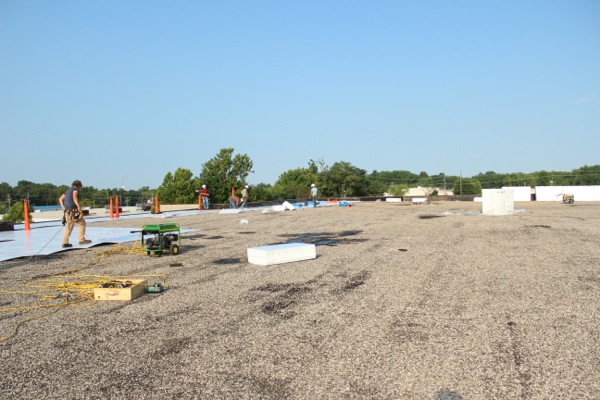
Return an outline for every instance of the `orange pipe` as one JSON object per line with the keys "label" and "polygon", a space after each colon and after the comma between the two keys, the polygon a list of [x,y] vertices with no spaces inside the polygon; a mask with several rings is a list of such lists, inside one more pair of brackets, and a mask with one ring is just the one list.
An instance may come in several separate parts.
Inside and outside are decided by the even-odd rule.
{"label": "orange pipe", "polygon": [[29,231],[31,229],[30,226],[29,213],[28,200],[24,200],[24,227],[25,231]]}
{"label": "orange pipe", "polygon": [[158,194],[156,194],[155,197],[155,212],[156,214],[160,213],[160,207]]}
{"label": "orange pipe", "polygon": [[201,191],[199,191],[198,200],[198,210],[202,210],[202,200]]}
{"label": "orange pipe", "polygon": [[115,211],[115,218],[120,218],[119,207],[119,199],[118,195],[116,196],[115,197],[115,206],[116,204]]}
{"label": "orange pipe", "polygon": [[109,219],[113,220],[113,198],[111,195],[109,198]]}

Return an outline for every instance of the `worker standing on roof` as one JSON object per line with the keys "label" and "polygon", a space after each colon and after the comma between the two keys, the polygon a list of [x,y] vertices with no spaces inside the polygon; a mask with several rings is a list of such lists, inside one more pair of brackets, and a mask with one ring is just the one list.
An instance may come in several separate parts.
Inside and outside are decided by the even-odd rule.
{"label": "worker standing on roof", "polygon": [[310,198],[312,199],[313,207],[316,208],[317,206],[317,198],[318,190],[315,184],[311,184]]}
{"label": "worker standing on roof", "polygon": [[202,203],[203,209],[208,210],[209,208],[210,203],[209,198],[210,198],[210,194],[208,190],[206,185],[202,185],[202,187],[200,193],[202,199]]}
{"label": "worker standing on roof", "polygon": [[241,207],[243,208],[247,208],[248,198],[249,197],[248,190],[248,185],[245,185],[243,190],[242,191]]}
{"label": "worker standing on roof", "polygon": [[69,238],[76,222],[78,225],[78,232],[79,244],[83,245],[91,243],[91,240],[85,239],[86,224],[83,216],[83,212],[78,199],[78,194],[82,184],[80,180],[75,180],[70,188],[61,195],[59,199],[59,203],[64,213],[64,220],[65,228],[62,247],[65,248],[73,247],[69,242]]}

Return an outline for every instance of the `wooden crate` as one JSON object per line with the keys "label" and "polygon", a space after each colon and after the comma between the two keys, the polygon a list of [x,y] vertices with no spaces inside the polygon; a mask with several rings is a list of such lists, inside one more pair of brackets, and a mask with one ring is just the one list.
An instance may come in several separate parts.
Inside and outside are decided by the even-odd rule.
{"label": "wooden crate", "polygon": [[110,300],[129,301],[139,296],[145,292],[148,285],[146,280],[133,280],[119,279],[112,282],[123,282],[123,284],[130,283],[127,287],[120,288],[114,287],[108,287],[104,288],[100,287],[94,289],[94,300]]}

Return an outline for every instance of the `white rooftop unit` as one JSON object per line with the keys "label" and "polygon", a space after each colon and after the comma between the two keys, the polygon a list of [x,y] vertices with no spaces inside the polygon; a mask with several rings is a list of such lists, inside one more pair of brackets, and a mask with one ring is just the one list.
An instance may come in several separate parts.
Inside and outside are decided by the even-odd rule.
{"label": "white rooftop unit", "polygon": [[512,215],[514,208],[514,191],[511,189],[482,189],[482,213],[485,215]]}

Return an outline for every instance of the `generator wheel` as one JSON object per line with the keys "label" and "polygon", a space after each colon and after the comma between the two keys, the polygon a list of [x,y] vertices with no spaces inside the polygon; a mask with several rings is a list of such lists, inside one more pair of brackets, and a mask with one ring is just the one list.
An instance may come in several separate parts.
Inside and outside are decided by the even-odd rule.
{"label": "generator wheel", "polygon": [[179,246],[176,244],[172,243],[170,246],[170,254],[173,255],[179,254],[179,250],[180,250]]}

